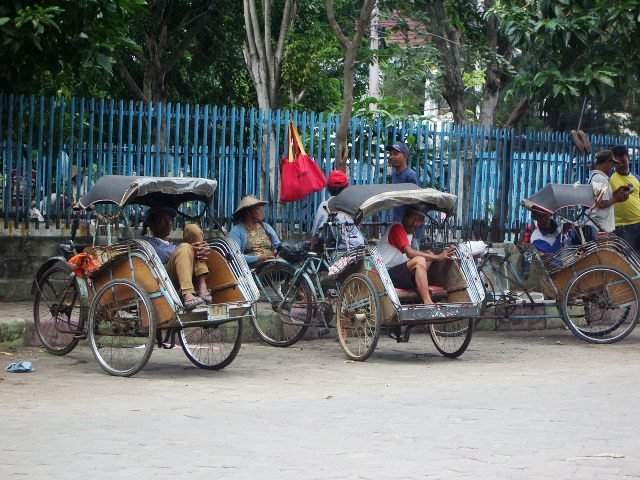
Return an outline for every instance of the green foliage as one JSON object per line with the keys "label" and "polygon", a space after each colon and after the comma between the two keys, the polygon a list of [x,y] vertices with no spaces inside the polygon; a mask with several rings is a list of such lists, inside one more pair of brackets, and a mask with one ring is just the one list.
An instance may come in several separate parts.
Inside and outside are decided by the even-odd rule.
{"label": "green foliage", "polygon": [[0,90],[27,93],[64,94],[69,92],[75,95],[100,94],[112,72],[113,52],[119,45],[131,43],[125,32],[127,19],[140,12],[146,2],[142,0],[120,0],[116,2],[105,0],[59,0],[53,1],[3,2],[0,6],[0,63],[11,66],[0,71]]}
{"label": "green foliage", "polygon": [[517,70],[509,95],[513,97],[528,97],[543,108],[541,113],[549,118],[561,118],[569,107],[582,104],[584,99],[592,99],[587,105],[596,105],[593,100],[601,102],[608,97],[618,96],[621,91],[626,92],[637,78],[637,66],[640,56],[637,48],[640,32],[637,21],[640,10],[640,0],[623,0],[619,2],[607,2],[603,0],[593,0],[573,2],[566,0],[542,0],[526,1],[498,0],[488,13],[499,16],[502,33],[508,38],[517,54],[513,61]]}

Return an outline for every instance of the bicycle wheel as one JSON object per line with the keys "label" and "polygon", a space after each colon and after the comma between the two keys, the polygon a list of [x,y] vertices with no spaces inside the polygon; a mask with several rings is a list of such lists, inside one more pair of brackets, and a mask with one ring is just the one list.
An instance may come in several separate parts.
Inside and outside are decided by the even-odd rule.
{"label": "bicycle wheel", "polygon": [[258,311],[270,308],[278,314],[277,318],[263,316],[258,322],[258,315],[253,317],[252,322],[259,336],[269,345],[280,347],[286,347],[294,344],[303,337],[312,321],[314,296],[310,286],[304,277],[300,276],[295,285],[293,282],[296,270],[290,265],[279,263],[275,263],[264,268],[257,273],[257,284],[260,291],[260,298],[258,306]]}
{"label": "bicycle wheel", "polygon": [[53,354],[62,356],[72,351],[77,345],[82,334],[86,318],[86,305],[87,299],[81,296],[77,279],[65,263],[61,262],[52,266],[36,281],[37,287],[33,307],[35,329],[42,344],[47,351]]}
{"label": "bicycle wheel", "polygon": [[638,306],[639,295],[637,286],[633,282],[625,273],[613,267],[594,266],[583,270],[570,281],[562,297],[561,309],[565,322],[577,337],[590,343],[605,344],[617,342],[627,336],[637,324],[640,313]]}
{"label": "bicycle wheel", "polygon": [[152,353],[156,335],[156,324],[153,306],[145,290],[134,282],[122,279],[116,279],[108,282],[97,292],[91,304],[89,314],[89,338],[92,351],[97,361],[104,370],[115,376],[131,376],[139,372],[147,363]]}
{"label": "bicycle wheel", "polygon": [[377,345],[380,334],[382,313],[378,294],[374,284],[367,276],[360,274],[351,274],[340,288],[337,301],[337,327],[339,341],[348,358],[353,360],[364,361],[372,354]]}
{"label": "bicycle wheel", "polygon": [[182,349],[191,362],[200,368],[210,370],[219,370],[230,364],[236,357],[241,347],[243,334],[243,320],[238,320],[220,324],[181,328],[180,335]]}
{"label": "bicycle wheel", "polygon": [[429,329],[433,343],[438,351],[444,356],[450,358],[457,358],[465,352],[469,345],[473,334],[474,322],[472,319],[464,318],[445,323],[433,324],[429,324]]}

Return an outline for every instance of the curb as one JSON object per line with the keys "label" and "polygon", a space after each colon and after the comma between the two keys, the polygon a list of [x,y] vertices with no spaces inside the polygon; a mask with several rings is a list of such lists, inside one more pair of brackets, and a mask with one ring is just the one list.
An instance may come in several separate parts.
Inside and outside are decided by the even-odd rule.
{"label": "curb", "polygon": [[[529,307],[520,305],[515,307],[511,314],[515,316],[520,315],[532,317],[525,319],[514,319],[498,315],[497,318],[481,318],[474,328],[478,331],[526,331],[565,328],[565,324],[559,315],[555,305],[549,305]],[[0,344],[7,346],[41,346],[31,319],[27,320],[13,317],[8,319],[0,320]],[[310,327],[303,338],[307,340],[327,338],[336,338],[335,328]],[[262,342],[252,323],[248,320],[245,324],[243,342]],[[278,317],[274,312],[264,311],[258,313],[259,323],[264,324],[277,321]],[[335,319],[331,324],[335,327]]]}

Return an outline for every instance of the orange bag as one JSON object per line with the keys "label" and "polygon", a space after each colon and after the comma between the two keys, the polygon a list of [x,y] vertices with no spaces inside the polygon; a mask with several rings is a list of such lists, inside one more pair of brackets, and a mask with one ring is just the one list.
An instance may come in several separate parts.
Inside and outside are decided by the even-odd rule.
{"label": "orange bag", "polygon": [[305,197],[309,194],[321,190],[326,187],[327,183],[326,179],[322,171],[313,158],[308,155],[305,150],[296,127],[291,120],[289,127],[289,152],[288,157],[282,159],[281,164],[281,177],[280,202],[293,202]]}

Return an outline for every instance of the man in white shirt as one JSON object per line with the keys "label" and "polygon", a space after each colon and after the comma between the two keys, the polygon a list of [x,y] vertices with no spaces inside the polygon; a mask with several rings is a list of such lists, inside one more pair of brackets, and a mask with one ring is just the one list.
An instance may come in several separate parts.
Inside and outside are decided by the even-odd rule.
{"label": "man in white shirt", "polygon": [[626,201],[629,197],[630,192],[624,186],[612,191],[608,180],[614,170],[615,165],[619,163],[610,150],[604,150],[597,153],[595,157],[594,166],[589,176],[588,182],[593,186],[594,195],[596,196],[596,206],[590,214],[592,221],[587,223],[592,226],[591,238],[588,234],[586,240],[592,240],[596,238],[599,231],[603,231],[607,233],[613,232],[615,228],[615,219],[613,205],[617,203]]}
{"label": "man in white shirt", "polygon": [[420,251],[412,248],[411,242],[415,233],[424,223],[425,213],[409,206],[404,215],[402,223],[395,223],[387,231],[377,246],[377,250],[386,266],[391,280],[396,288],[411,290],[417,290],[425,304],[433,304],[429,291],[429,286],[427,273],[432,263],[452,259],[455,251],[455,247],[450,248],[438,254],[428,251]]}

